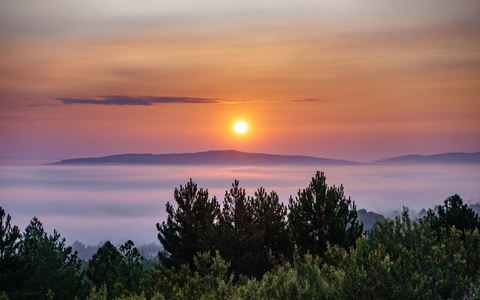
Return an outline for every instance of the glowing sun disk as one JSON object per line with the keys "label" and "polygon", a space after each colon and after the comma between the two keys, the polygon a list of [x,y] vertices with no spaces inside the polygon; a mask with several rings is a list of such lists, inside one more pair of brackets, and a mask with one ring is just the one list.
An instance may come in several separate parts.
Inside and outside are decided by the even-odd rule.
{"label": "glowing sun disk", "polygon": [[242,134],[246,132],[248,130],[248,126],[245,122],[241,121],[237,121],[239,122],[235,123],[234,128],[235,132],[239,133],[237,134]]}

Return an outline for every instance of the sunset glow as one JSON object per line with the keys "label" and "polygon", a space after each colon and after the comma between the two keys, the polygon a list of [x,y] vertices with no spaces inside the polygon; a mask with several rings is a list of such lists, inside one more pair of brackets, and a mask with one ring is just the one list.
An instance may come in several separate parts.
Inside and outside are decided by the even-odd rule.
{"label": "sunset glow", "polygon": [[[296,1],[230,2],[211,0],[186,5],[173,1],[116,1],[115,5],[89,0],[83,2],[46,0],[39,2],[10,1],[0,9],[0,18],[7,26],[0,26],[0,153],[4,160],[38,159],[45,162],[65,158],[97,156],[118,153],[163,153],[231,149],[253,152],[306,155],[366,161],[406,154],[431,154],[449,152],[475,152],[480,150],[480,84],[480,32],[480,1],[466,0],[460,5],[454,1],[440,0],[432,6],[430,0],[410,3],[368,0],[359,5],[354,1]],[[240,141],[232,133],[231,120],[244,115],[255,118],[255,132],[249,131],[249,139]]]}
{"label": "sunset glow", "polygon": [[245,122],[241,121],[239,121],[235,123],[234,129],[236,133],[240,134],[244,134],[248,130],[248,126]]}
{"label": "sunset glow", "polygon": [[191,1],[175,0],[10,0],[0,4],[0,237],[8,258],[0,260],[0,278],[0,298],[16,299],[155,298],[214,298],[229,294],[239,299],[271,297],[321,299],[380,298],[386,294],[393,298],[470,298],[480,288],[480,269],[464,262],[480,262],[480,184],[480,0],[360,0],[286,0],[236,1],[214,0]]}

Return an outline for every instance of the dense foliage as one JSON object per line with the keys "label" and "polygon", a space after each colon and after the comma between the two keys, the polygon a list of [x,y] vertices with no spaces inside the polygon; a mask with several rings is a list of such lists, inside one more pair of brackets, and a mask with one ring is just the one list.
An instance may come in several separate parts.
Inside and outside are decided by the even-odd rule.
{"label": "dense foliage", "polygon": [[38,218],[33,218],[23,233],[11,223],[11,218],[0,206],[0,299],[240,299],[480,299],[480,247],[479,218],[456,194],[445,201],[445,205],[429,211],[426,216],[415,222],[411,220],[407,209],[393,219],[377,219],[372,228],[362,235],[362,225],[358,223],[355,204],[344,196],[343,187],[328,187],[323,173],[317,173],[306,189],[300,191],[295,199],[291,198],[288,207],[280,202],[275,192],[268,193],[261,187],[249,198],[236,180],[225,195],[222,210],[215,198],[209,199],[207,190],[199,189],[192,180],[174,191],[176,207],[167,203],[167,221],[157,225],[158,237],[165,249],[158,254],[161,264],[142,270],[142,257],[131,240],[117,248],[110,241],[103,244],[82,269],[82,262],[56,231],[48,236]]}
{"label": "dense foliage", "polygon": [[480,228],[480,217],[470,208],[464,203],[460,196],[455,194],[444,201],[444,205],[438,206],[436,212],[430,209],[427,213],[426,217],[430,223],[432,228],[438,236],[441,232],[442,228],[448,229],[454,226],[458,229],[463,230],[473,230],[476,228]]}
{"label": "dense foliage", "polygon": [[[47,299],[47,294],[51,295],[55,294],[60,299],[72,299],[82,291],[83,283],[82,278],[85,274],[81,270],[81,263],[76,253],[72,253],[71,247],[66,247],[65,242],[55,230],[53,235],[49,235],[44,231],[42,223],[36,218],[32,219],[20,238],[17,228],[10,225],[10,216],[8,215],[4,225],[2,217],[0,236],[3,251],[0,265],[2,280],[2,288],[8,295],[9,299]],[[0,215],[5,216],[4,210],[0,208]]]}
{"label": "dense foliage", "polygon": [[347,248],[353,245],[355,241],[362,233],[363,229],[363,225],[358,223],[355,204],[344,196],[343,186],[337,187],[328,187],[326,183],[326,178],[323,173],[317,172],[307,188],[298,192],[298,196],[294,199],[291,197],[289,201],[289,213],[288,218],[291,237],[302,253],[310,252],[313,254],[322,255],[327,249],[327,243],[336,244],[343,246]]}
{"label": "dense foliage", "polygon": [[188,264],[191,268],[194,266],[193,257],[197,252],[206,251],[214,242],[213,238],[214,224],[220,212],[220,208],[216,198],[209,199],[208,194],[208,190],[198,189],[197,184],[190,180],[187,184],[174,191],[174,198],[177,206],[176,210],[168,201],[166,205],[166,210],[168,215],[167,221],[160,224],[157,223],[158,237],[163,246],[164,250],[159,253],[160,260],[165,267],[179,267],[184,264]]}
{"label": "dense foliage", "polygon": [[24,266],[26,265],[24,259],[20,254],[21,236],[20,229],[16,226],[12,226],[11,221],[11,216],[6,214],[3,208],[0,206],[0,290],[10,294],[16,293],[22,289],[23,283],[26,277]]}

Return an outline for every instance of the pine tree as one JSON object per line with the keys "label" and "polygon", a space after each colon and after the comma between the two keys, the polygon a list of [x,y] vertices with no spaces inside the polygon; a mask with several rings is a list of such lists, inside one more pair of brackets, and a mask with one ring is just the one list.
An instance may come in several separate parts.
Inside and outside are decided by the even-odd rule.
{"label": "pine tree", "polygon": [[120,276],[122,255],[114,245],[109,240],[100,247],[88,262],[88,266],[86,274],[89,279],[96,288],[100,289],[105,284],[110,299],[113,295],[113,290],[115,283],[119,283],[121,280]]}
{"label": "pine tree", "polygon": [[159,252],[159,258],[164,267],[170,268],[171,266],[179,267],[184,264],[188,264],[192,268],[194,268],[194,257],[197,252],[213,251],[213,244],[215,228],[215,223],[220,210],[219,205],[215,197],[210,200],[208,196],[208,190],[198,189],[197,184],[190,180],[187,184],[174,191],[174,198],[177,205],[176,210],[168,201],[166,205],[166,210],[168,215],[167,221],[162,223],[161,225],[157,223],[158,237],[163,246],[164,250]]}
{"label": "pine tree", "polygon": [[298,196],[294,199],[290,196],[289,205],[289,212],[288,216],[290,233],[293,241],[299,248],[302,253],[309,251],[313,254],[323,255],[327,248],[327,242],[345,247],[349,247],[354,245],[356,239],[362,234],[363,226],[357,221],[357,213],[355,204],[350,199],[344,196],[343,184],[339,187],[328,187],[326,183],[326,178],[323,173],[317,172],[307,188],[298,192]]}
{"label": "pine tree", "polygon": [[270,253],[278,258],[281,255],[287,255],[290,249],[286,218],[287,214],[287,209],[284,204],[279,202],[278,195],[273,191],[269,194],[267,194],[264,188],[261,187],[255,192],[252,204],[254,213],[254,220],[259,230],[263,233],[262,250],[262,261],[257,268],[262,274],[272,268],[269,258]]}
{"label": "pine tree", "polygon": [[0,292],[5,292],[12,297],[12,292],[20,290],[26,278],[23,269],[24,262],[19,252],[21,241],[21,234],[19,228],[16,226],[12,226],[11,221],[11,216],[6,214],[3,208],[0,206]]}
{"label": "pine tree", "polygon": [[137,292],[139,282],[142,276],[142,264],[143,258],[138,250],[134,245],[133,241],[129,240],[119,248],[120,252],[122,256],[121,265],[121,271],[125,287],[128,291],[133,292]]}
{"label": "pine tree", "polygon": [[84,275],[81,271],[81,262],[78,258],[77,252],[72,252],[72,247],[65,247],[65,241],[55,229],[53,235],[49,235],[44,230],[42,224],[35,216],[26,228],[20,250],[21,255],[26,259],[25,270],[30,273],[21,292],[22,294],[21,298],[38,299],[45,299],[49,289],[58,299],[72,299],[79,294],[82,288],[82,279]]}
{"label": "pine tree", "polygon": [[441,228],[446,228],[448,233],[448,229],[453,226],[461,231],[466,230],[473,230],[480,227],[480,216],[472,210],[467,204],[463,204],[463,200],[456,194],[449,197],[444,201],[444,205],[438,206],[436,214],[433,210],[429,209],[425,218],[428,220],[433,230],[436,232],[437,236],[440,235]]}
{"label": "pine tree", "polygon": [[263,232],[255,221],[255,208],[253,204],[253,199],[246,197],[245,190],[239,187],[239,181],[235,180],[230,190],[225,193],[222,212],[219,217],[220,243],[220,253],[223,258],[231,263],[231,268],[235,273],[237,277],[240,274],[250,276],[254,275],[259,277],[264,274],[257,267],[262,260],[261,256],[262,250]]}

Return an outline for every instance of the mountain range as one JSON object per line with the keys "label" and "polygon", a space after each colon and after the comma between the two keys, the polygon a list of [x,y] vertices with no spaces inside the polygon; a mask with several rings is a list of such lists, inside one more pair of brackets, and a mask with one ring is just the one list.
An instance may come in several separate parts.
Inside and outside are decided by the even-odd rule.
{"label": "mountain range", "polygon": [[475,153],[448,153],[432,155],[409,155],[391,158],[376,161],[371,164],[397,164],[395,165],[402,164],[480,164],[480,151]]}
{"label": "mountain range", "polygon": [[[250,153],[231,150],[214,150],[205,152],[189,153],[157,154],[123,154],[100,157],[67,159],[52,163],[48,165],[103,165],[108,164],[113,165],[120,164],[143,165],[308,165],[335,166],[358,165],[365,165],[365,163],[345,160],[321,158],[309,156],[291,155],[279,155],[260,153]],[[369,163],[376,165],[421,164],[480,164],[480,152],[475,153],[448,153],[432,155],[409,155],[379,160]]]}

